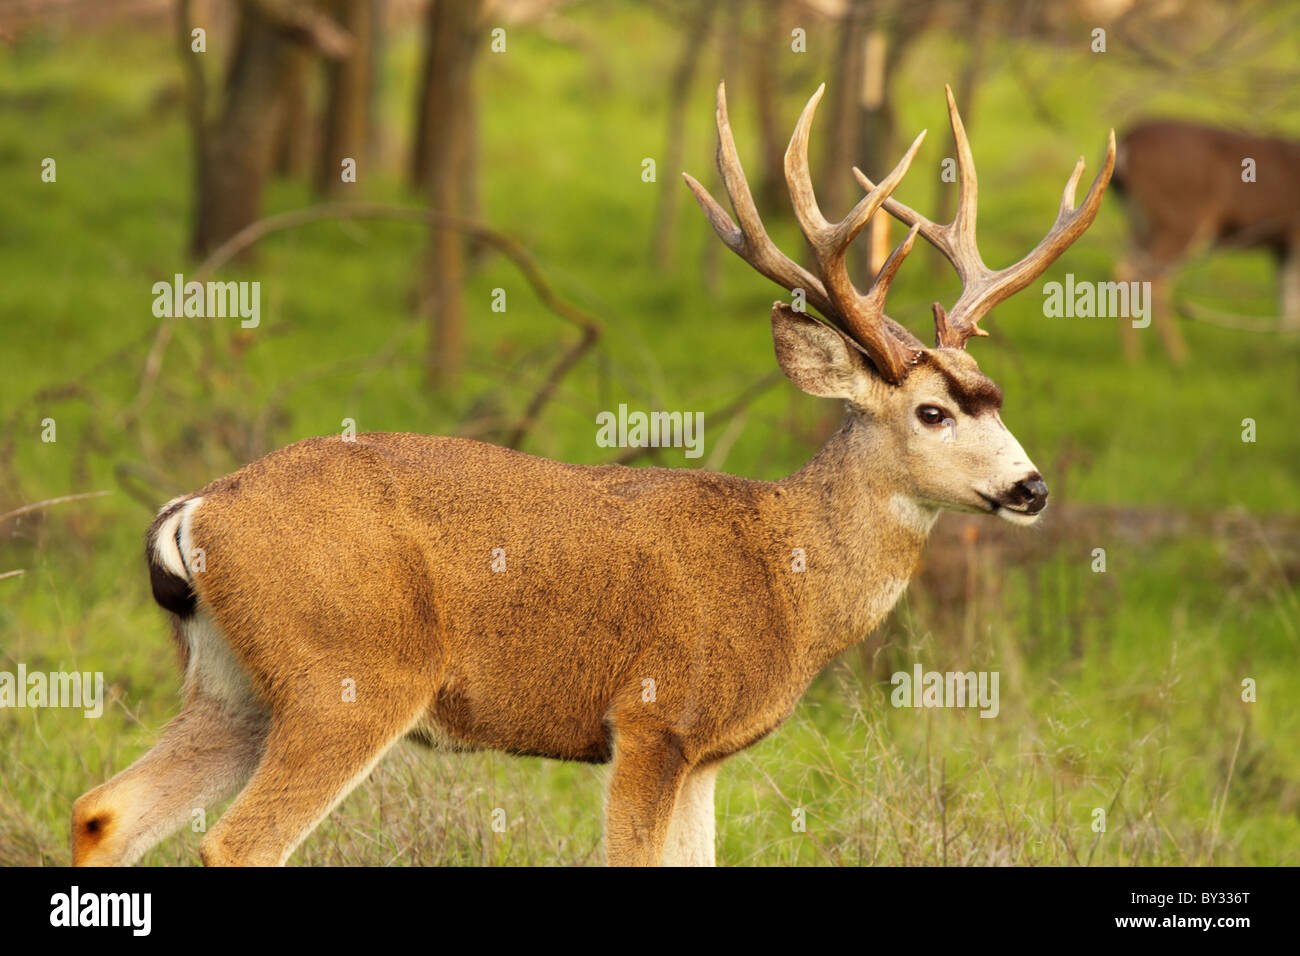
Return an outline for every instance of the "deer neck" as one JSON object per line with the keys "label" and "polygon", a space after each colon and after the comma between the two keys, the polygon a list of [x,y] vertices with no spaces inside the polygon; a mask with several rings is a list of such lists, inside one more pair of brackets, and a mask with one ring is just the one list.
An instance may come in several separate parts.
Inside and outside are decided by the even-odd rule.
{"label": "deer neck", "polygon": [[789,505],[792,535],[806,551],[806,568],[796,589],[801,639],[807,642],[810,663],[818,669],[842,650],[864,638],[889,613],[914,573],[939,509],[914,501],[887,432],[850,407],[839,430],[803,469],[779,483]]}

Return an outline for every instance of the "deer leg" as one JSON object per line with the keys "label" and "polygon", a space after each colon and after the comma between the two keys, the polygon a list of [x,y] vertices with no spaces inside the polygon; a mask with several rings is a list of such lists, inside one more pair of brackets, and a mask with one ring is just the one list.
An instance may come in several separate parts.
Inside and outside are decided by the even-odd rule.
{"label": "deer leg", "polygon": [[1187,350],[1172,308],[1171,291],[1172,273],[1177,263],[1186,259],[1194,249],[1206,249],[1211,242],[1210,233],[1212,219],[1207,218],[1197,226],[1180,229],[1169,229],[1157,237],[1150,249],[1151,317],[1169,358],[1176,364],[1181,364],[1186,360]]}
{"label": "deer leg", "polygon": [[611,866],[654,866],[660,863],[677,795],[688,769],[679,741],[669,732],[635,734],[620,730],[607,798],[605,836],[607,864]]}
{"label": "deer leg", "polygon": [[205,865],[280,866],[307,836],[370,772],[392,745],[407,734],[425,710],[423,702],[416,703],[396,687],[386,687],[370,697],[373,703],[341,702],[310,709],[299,708],[274,714],[262,758],[248,784],[201,843],[200,854]]}
{"label": "deer leg", "polygon": [[1153,320],[1164,346],[1166,354],[1174,364],[1181,365],[1187,359],[1187,349],[1172,307],[1170,291],[1170,279],[1165,275],[1151,281],[1151,306]]}
{"label": "deer leg", "polygon": [[1121,319],[1121,333],[1126,360],[1134,362],[1141,360],[1141,347],[1138,330],[1153,325],[1160,336],[1167,355],[1177,365],[1186,360],[1187,350],[1173,313],[1171,302],[1171,282],[1168,269],[1140,260],[1123,263],[1116,271],[1117,281],[1146,281],[1150,283],[1149,314],[1145,322],[1140,324],[1128,317]]}
{"label": "deer leg", "polygon": [[1281,261],[1280,278],[1280,329],[1288,331],[1300,331],[1300,235],[1296,235],[1289,243]]}
{"label": "deer leg", "polygon": [[[1135,325],[1133,320],[1127,316],[1120,319],[1121,340],[1125,357],[1129,362],[1135,363],[1141,360],[1142,353],[1140,338],[1137,329],[1144,326]],[[1115,280],[1120,282],[1141,281],[1144,277],[1144,271],[1141,265],[1142,258],[1139,253],[1130,251],[1117,265],[1115,271]],[[1152,308],[1154,304],[1149,302],[1147,308]]]}
{"label": "deer leg", "polygon": [[1153,324],[1161,339],[1168,357],[1177,365],[1186,360],[1187,350],[1171,307],[1171,279],[1174,268],[1189,255],[1191,249],[1208,242],[1207,236],[1209,220],[1199,225],[1188,223],[1165,223],[1152,231],[1153,237],[1131,251],[1116,271],[1119,281],[1150,281],[1151,294],[1148,302],[1149,314],[1145,323],[1135,326],[1132,319],[1122,319],[1121,327],[1126,357],[1135,361],[1142,356],[1137,330]]}
{"label": "deer leg", "polygon": [[693,769],[686,776],[674,805],[662,856],[662,865],[707,867],[716,865],[714,787],[721,762],[715,763]]}
{"label": "deer leg", "polygon": [[193,818],[196,810],[204,810],[242,787],[256,767],[266,731],[266,717],[259,709],[237,709],[229,703],[202,692],[195,693],[167,727],[155,747],[108,782],[78,798],[72,809],[73,863],[79,866],[131,865],[150,848]]}

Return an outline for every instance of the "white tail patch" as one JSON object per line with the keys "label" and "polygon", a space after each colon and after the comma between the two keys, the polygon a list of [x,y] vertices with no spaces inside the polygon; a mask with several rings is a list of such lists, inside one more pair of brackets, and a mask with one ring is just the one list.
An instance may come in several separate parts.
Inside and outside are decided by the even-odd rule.
{"label": "white tail patch", "polygon": [[185,679],[186,691],[195,688],[205,695],[221,701],[237,713],[262,707],[248,675],[239,663],[225,636],[210,613],[201,608],[198,612],[181,623],[181,632],[187,645],[188,655]]}
{"label": "white tail patch", "polygon": [[[190,520],[194,511],[203,501],[202,496],[188,500],[171,514],[159,527],[152,544],[154,554],[158,564],[177,577],[187,580],[192,577],[186,555],[191,553],[193,547]],[[165,513],[168,508],[172,507],[177,499],[173,499],[159,513]]]}

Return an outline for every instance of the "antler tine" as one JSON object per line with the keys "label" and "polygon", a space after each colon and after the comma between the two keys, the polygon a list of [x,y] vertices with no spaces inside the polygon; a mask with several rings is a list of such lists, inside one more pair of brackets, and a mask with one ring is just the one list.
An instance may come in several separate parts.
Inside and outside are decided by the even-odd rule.
{"label": "antler tine", "polygon": [[727,193],[740,225],[736,225],[708,191],[689,174],[683,172],[683,177],[716,233],[724,244],[763,275],[789,291],[802,288],[808,301],[830,319],[837,318],[822,282],[803,267],[780,252],[767,234],[758,213],[738,156],[728,117],[724,82],[720,83],[717,92],[716,123],[719,137],[717,163]]}
{"label": "antler tine", "polygon": [[915,139],[895,168],[881,183],[860,200],[843,220],[833,224],[825,219],[819,208],[812,185],[808,157],[808,146],[812,121],[825,87],[823,83],[809,100],[800,116],[785,155],[785,173],[795,213],[805,236],[818,255],[823,248],[828,256],[843,255],[849,245],[894,190],[908,170],[928,131],[923,130]]}
{"label": "antler tine", "polygon": [[865,296],[862,297],[864,305],[871,311],[881,311],[891,283],[906,256],[910,253],[919,230],[919,226],[913,225],[904,240],[894,248],[877,274]]}
{"label": "antler tine", "polygon": [[953,132],[957,155],[959,193],[957,210],[951,229],[955,254],[965,257],[964,266],[971,271],[983,266],[975,241],[976,224],[978,204],[978,181],[972,150],[950,86],[945,83],[945,89],[950,125]]}
{"label": "antler tine", "polygon": [[[978,185],[974,162],[968,139],[950,87],[945,86],[950,121],[957,149],[959,197],[957,212],[952,222],[941,226],[891,196],[882,205],[887,211],[906,225],[918,227],[919,234],[948,258],[961,276],[965,273],[973,277],[978,274],[983,265],[974,246],[975,227],[978,198]],[[870,193],[880,187],[855,166],[853,172],[860,185]]]}
{"label": "antler tine", "polygon": [[[970,337],[988,335],[977,323],[993,308],[1040,276],[1091,224],[1097,214],[1103,194],[1113,172],[1115,157],[1114,131],[1110,130],[1105,161],[1082,204],[1075,208],[1074,197],[1086,163],[1080,158],[1064,188],[1057,217],[1047,235],[1023,259],[1001,270],[990,270],[984,263],[978,249],[975,232],[978,188],[973,156],[951,89],[945,89],[957,156],[959,176],[959,201],[953,221],[940,226],[891,197],[883,203],[885,210],[920,233],[952,263],[962,283],[962,292],[949,313],[936,304],[935,316],[938,345],[960,349]],[[853,170],[861,186],[870,192],[878,188],[857,168]]]}
{"label": "antler tine", "polygon": [[884,314],[883,305],[890,284],[911,249],[919,228],[913,228],[906,239],[891,253],[865,296],[857,291],[848,276],[845,258],[848,246],[889,197],[911,165],[925,135],[923,130],[879,187],[873,187],[838,224],[829,222],[821,213],[813,191],[807,153],[812,120],[825,88],[822,83],[807,103],[795,127],[785,155],[785,173],[796,217],[816,256],[819,275],[815,275],[778,251],[763,227],[738,156],[728,118],[724,83],[718,85],[716,117],[719,138],[717,163],[739,226],[701,184],[688,174],[682,174],[717,235],[734,252],[764,275],[788,290],[802,289],[807,300],[857,348],[869,357],[882,377],[893,384],[900,383],[924,346],[915,336]]}
{"label": "antler tine", "polygon": [[925,135],[923,130],[884,182],[861,199],[843,220],[832,224],[823,215],[815,198],[808,161],[808,144],[812,121],[825,88],[823,83],[809,99],[797,122],[785,155],[785,174],[796,218],[815,255],[828,298],[845,328],[867,353],[883,377],[894,383],[900,382],[914,356],[914,349],[897,335],[883,313],[884,295],[902,260],[910,250],[914,232],[891,256],[874,281],[869,295],[864,296],[855,289],[847,273],[846,256],[848,246],[877,211],[908,170]]}
{"label": "antler tine", "polygon": [[1065,187],[1056,219],[1046,235],[1025,257],[1008,267],[993,272],[985,267],[983,274],[969,287],[964,287],[948,318],[954,347],[961,347],[969,336],[988,334],[975,324],[1005,299],[1024,288],[1040,275],[1089,227],[1097,215],[1105,189],[1113,172],[1116,146],[1112,129],[1108,136],[1106,158],[1082,203],[1076,208],[1074,204],[1074,195],[1085,165],[1084,158],[1080,158]]}
{"label": "antler tine", "polygon": [[[963,294],[989,272],[979,253],[975,237],[978,202],[978,180],[970,144],[950,86],[945,85],[949,119],[956,147],[959,191],[957,210],[952,221],[943,225],[936,223],[892,197],[884,202],[884,208],[903,223],[912,227],[951,262],[962,283]],[[861,186],[869,192],[879,188],[856,166],[853,171]],[[987,335],[982,329],[973,326],[968,335]]]}

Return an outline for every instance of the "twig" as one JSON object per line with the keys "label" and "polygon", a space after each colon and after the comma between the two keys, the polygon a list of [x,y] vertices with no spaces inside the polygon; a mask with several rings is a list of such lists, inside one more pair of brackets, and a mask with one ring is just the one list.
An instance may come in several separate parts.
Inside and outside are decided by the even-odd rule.
{"label": "twig", "polygon": [[75,494],[48,499],[32,503],[0,515],[0,522],[29,513],[50,505],[105,496],[112,492],[106,490]]}
{"label": "twig", "polygon": [[12,577],[25,575],[25,569],[18,569],[11,571],[0,573],[0,580]]}
{"label": "twig", "polygon": [[[164,483],[147,473],[149,466],[143,466],[132,462],[120,461],[115,464],[113,471],[120,487],[127,495],[152,511],[156,510]],[[146,489],[146,485],[154,489],[155,494]]]}
{"label": "twig", "polygon": [[130,405],[123,411],[123,425],[129,427],[152,398],[152,393],[161,370],[163,356],[170,343],[175,328],[176,316],[167,316],[160,324],[142,370],[139,386],[135,397]]}
{"label": "twig", "polygon": [[1179,296],[1176,303],[1178,312],[1190,319],[1224,328],[1255,333],[1276,334],[1281,331],[1276,320],[1251,317],[1217,310],[1191,302]]}
{"label": "twig", "polygon": [[[783,378],[783,373],[779,370],[773,370],[762,377],[746,388],[734,399],[714,412],[705,414],[707,419],[729,419],[751,403]],[[651,447],[639,447],[629,449],[613,460],[614,464],[626,464],[658,450]]]}
{"label": "twig", "polygon": [[735,443],[743,432],[747,421],[747,416],[742,412],[732,418],[720,438],[715,441],[713,450],[706,462],[705,468],[714,471],[719,471],[724,467],[726,459]]}
{"label": "twig", "polygon": [[586,351],[594,345],[599,335],[598,330],[588,328],[583,330],[582,338],[563,354],[528,404],[523,416],[509,437],[507,444],[511,449],[518,449],[527,433],[535,423],[543,407],[552,397],[560,382]]}

